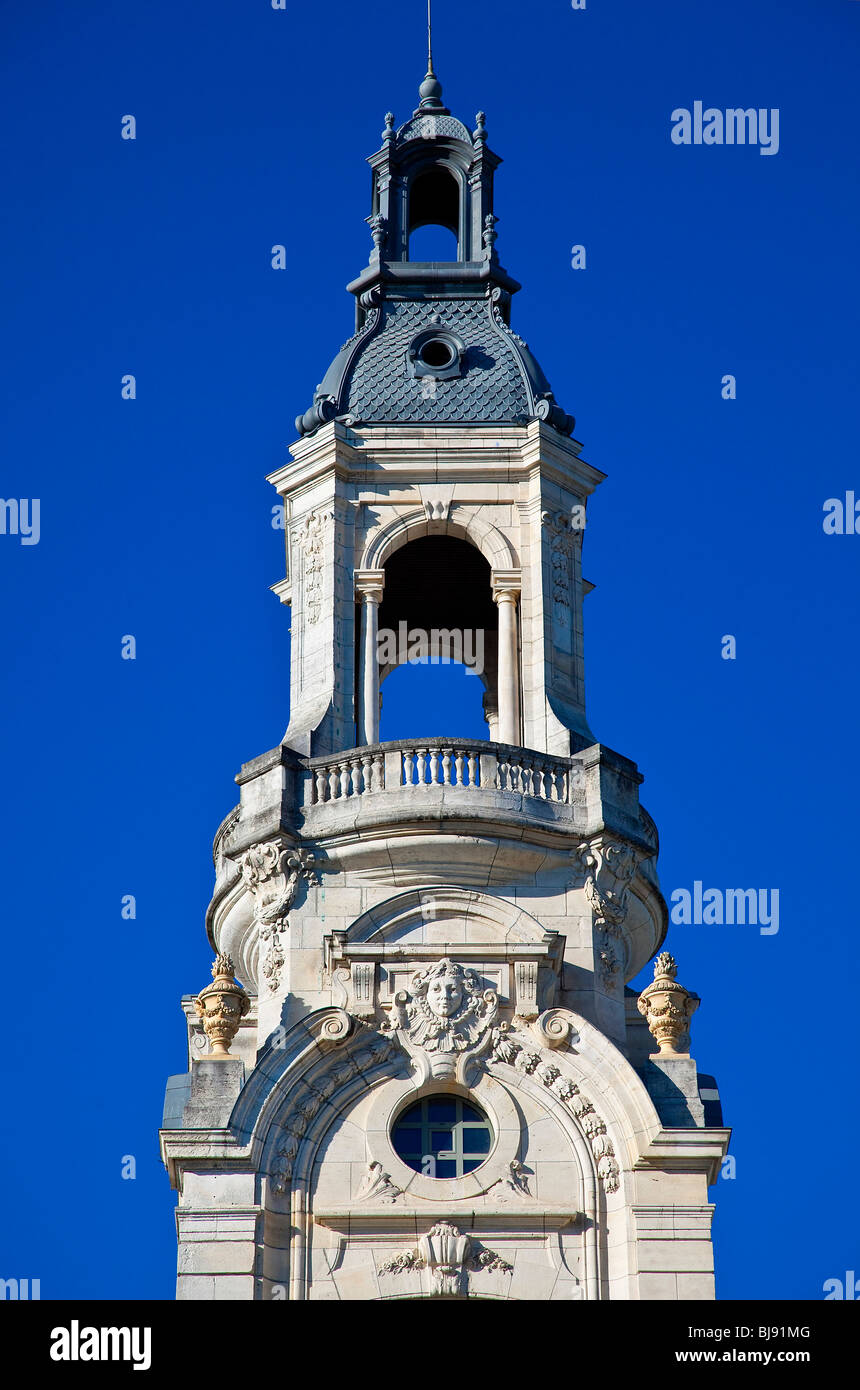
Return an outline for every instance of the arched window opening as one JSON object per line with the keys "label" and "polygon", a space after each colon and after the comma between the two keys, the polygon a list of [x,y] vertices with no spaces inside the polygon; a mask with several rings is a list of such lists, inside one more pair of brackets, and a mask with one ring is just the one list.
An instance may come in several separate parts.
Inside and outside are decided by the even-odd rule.
{"label": "arched window opening", "polygon": [[475,547],[460,538],[444,535],[419,538],[398,550],[385,565],[385,587],[378,620],[377,657],[383,696],[380,733],[381,742],[422,736],[482,739],[493,738],[499,613],[492,597],[489,564]]}
{"label": "arched window opening", "polygon": [[[460,228],[460,189],[454,176],[444,168],[433,167],[417,175],[409,188],[408,224],[409,260],[458,260],[458,243]],[[428,233],[417,238],[413,235],[419,231]]]}

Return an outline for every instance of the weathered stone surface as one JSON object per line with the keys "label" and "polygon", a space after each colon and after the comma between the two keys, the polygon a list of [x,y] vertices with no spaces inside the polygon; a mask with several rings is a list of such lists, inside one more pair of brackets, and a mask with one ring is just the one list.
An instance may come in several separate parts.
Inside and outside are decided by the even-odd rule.
{"label": "weathered stone surface", "polygon": [[[518,288],[496,256],[492,156],[481,116],[473,135],[442,106],[439,80],[428,74],[414,118],[396,131],[391,117],[374,168],[370,263],[355,282],[357,326],[296,424],[301,437],[270,479],[284,504],[287,574],[273,589],[291,607],[290,722],[281,745],[244,764],[237,777],[239,800],[214,837],[215,889],[205,920],[209,945],[232,965],[219,974],[208,1031],[213,1047],[223,1033],[231,1057],[213,1058],[191,996],[185,997],[190,1075],[169,1080],[161,1147],[178,1198],[178,1299],[343,1300],[446,1296],[553,1301],[713,1298],[709,1192],[727,1145],[710,1078],[699,1080],[686,1038],[695,996],[678,986],[668,965],[641,999],[627,984],[662,947],[668,922],[657,874],[657,829],[638,799],[642,777],[632,761],[594,740],[585,712],[582,545],[587,500],[604,476],[589,464],[531,351],[510,329],[511,298]],[[395,742],[378,741],[384,677],[409,655],[380,656],[380,623],[396,624],[419,602],[447,628],[482,636],[462,661],[482,682],[489,740],[438,737],[434,728]],[[460,233],[459,261],[437,266],[408,261],[408,218],[422,202],[410,180],[436,161],[463,209],[445,214]]]}

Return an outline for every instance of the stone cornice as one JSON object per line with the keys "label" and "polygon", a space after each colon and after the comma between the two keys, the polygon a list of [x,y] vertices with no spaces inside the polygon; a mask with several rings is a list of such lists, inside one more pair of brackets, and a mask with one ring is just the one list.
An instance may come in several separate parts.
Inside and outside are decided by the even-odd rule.
{"label": "stone cornice", "polygon": [[718,1180],[721,1161],[727,1151],[731,1133],[730,1128],[663,1128],[652,1140],[649,1146],[641,1153],[634,1166],[638,1170],[646,1170],[706,1173],[709,1186]]}
{"label": "stone cornice", "polygon": [[280,494],[294,496],[327,475],[366,485],[384,477],[387,484],[400,473],[415,481],[438,481],[442,472],[448,481],[528,482],[536,469],[546,478],[587,497],[606,476],[580,457],[581,445],[536,419],[526,425],[385,425],[349,427],[336,420],[291,446],[292,460],[268,475],[268,480]]}

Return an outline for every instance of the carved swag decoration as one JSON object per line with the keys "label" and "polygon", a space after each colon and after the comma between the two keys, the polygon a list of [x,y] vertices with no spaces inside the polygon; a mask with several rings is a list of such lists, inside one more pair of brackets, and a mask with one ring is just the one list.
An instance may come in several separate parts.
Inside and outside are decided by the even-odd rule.
{"label": "carved swag decoration", "polygon": [[419,1085],[430,1079],[456,1078],[463,1083],[470,1062],[487,1048],[498,1011],[498,997],[493,990],[481,990],[476,973],[447,957],[413,974],[409,991],[399,991],[394,997],[390,1020],[383,1026],[383,1031],[393,1033],[412,1058]]}

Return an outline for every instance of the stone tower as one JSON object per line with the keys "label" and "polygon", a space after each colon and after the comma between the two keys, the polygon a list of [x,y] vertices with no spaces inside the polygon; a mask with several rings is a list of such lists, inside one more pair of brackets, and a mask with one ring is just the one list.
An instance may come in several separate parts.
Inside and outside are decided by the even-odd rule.
{"label": "stone tower", "polygon": [[[337,354],[298,424],[290,461],[270,477],[285,506],[287,576],[274,590],[292,609],[291,719],[282,742],[239,771],[240,801],[215,834],[216,889],[205,920],[216,962],[210,987],[182,1001],[188,1021],[189,1071],[169,1080],[161,1150],[178,1197],[179,1299],[380,1299],[429,1296],[544,1300],[713,1298],[709,1192],[727,1143],[711,1078],[697,1077],[686,1030],[698,999],[677,983],[671,955],[658,955],[654,983],[640,996],[625,986],[661,948],[668,920],[656,873],[657,830],[641,803],[635,763],[595,741],[584,712],[581,551],[587,498],[604,476],[588,463],[534,355],[510,325],[516,282],[499,263],[494,202],[495,156],[480,112],[472,131],[447,110],[431,63],[414,115],[397,129],[390,114],[372,168],[370,263],[352,284],[356,331]],[[379,743],[380,686],[409,652],[415,631],[437,646],[448,643],[482,681],[490,740],[457,740],[417,726],[412,739]],[[456,260],[430,263],[410,260],[411,233],[433,223],[456,236]]]}

